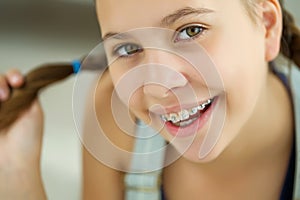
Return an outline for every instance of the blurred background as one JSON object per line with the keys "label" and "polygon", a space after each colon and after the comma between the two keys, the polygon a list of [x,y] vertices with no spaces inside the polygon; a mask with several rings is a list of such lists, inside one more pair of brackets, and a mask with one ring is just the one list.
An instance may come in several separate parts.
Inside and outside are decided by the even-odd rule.
{"label": "blurred background", "polygon": [[[42,63],[62,61],[70,61],[80,58],[91,51],[100,42],[100,33],[96,19],[93,0],[28,0],[24,1],[18,0],[0,0],[0,74],[11,68],[18,68],[24,73]],[[79,200],[81,192],[81,150],[80,141],[75,130],[72,113],[72,89],[75,78],[69,78],[68,80],[48,88],[39,96],[45,112],[45,135],[43,143],[42,166],[42,173],[45,184],[47,194],[50,200]],[[295,15],[298,25],[300,25],[300,0],[287,0],[286,7]]]}

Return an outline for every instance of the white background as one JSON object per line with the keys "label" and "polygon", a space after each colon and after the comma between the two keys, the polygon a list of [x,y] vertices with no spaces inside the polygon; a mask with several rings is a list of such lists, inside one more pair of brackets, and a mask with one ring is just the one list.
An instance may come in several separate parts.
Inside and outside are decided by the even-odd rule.
{"label": "white background", "polygon": [[[100,35],[94,9],[93,0],[19,0],[0,0],[0,72],[2,73],[12,67],[16,67],[26,72],[31,68],[45,62],[68,61],[79,58],[86,54],[96,46],[100,40]],[[42,169],[42,173],[44,180],[47,193],[50,200],[73,200],[80,199],[81,185],[81,151],[80,142],[76,133],[72,115],[72,88],[75,78],[71,78],[66,81],[46,89],[40,96],[41,101],[44,109],[46,118],[45,125],[45,135],[43,144]],[[298,23],[300,21],[300,14],[299,12],[300,4],[299,0],[287,0],[287,7],[295,14]]]}

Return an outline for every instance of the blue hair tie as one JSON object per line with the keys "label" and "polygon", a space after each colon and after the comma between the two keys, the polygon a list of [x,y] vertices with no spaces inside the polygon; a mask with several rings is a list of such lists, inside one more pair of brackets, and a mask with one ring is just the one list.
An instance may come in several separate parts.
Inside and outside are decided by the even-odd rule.
{"label": "blue hair tie", "polygon": [[74,73],[77,74],[80,70],[81,64],[80,60],[74,60],[72,63]]}

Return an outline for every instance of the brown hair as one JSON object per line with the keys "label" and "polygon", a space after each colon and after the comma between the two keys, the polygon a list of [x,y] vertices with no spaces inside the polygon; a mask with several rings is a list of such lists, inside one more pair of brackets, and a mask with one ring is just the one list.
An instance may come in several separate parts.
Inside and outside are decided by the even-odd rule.
{"label": "brown hair", "polygon": [[300,68],[300,31],[298,27],[296,26],[295,21],[292,15],[284,8],[282,0],[280,0],[281,6],[282,4],[283,20],[283,29],[281,43],[281,53],[286,57],[291,60]]}

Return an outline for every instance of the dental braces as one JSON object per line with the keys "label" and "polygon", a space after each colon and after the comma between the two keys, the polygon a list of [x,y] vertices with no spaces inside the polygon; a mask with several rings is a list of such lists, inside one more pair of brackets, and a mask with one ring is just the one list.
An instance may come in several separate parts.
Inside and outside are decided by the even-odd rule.
{"label": "dental braces", "polygon": [[183,121],[189,119],[190,116],[194,115],[200,111],[204,110],[207,105],[211,104],[212,100],[213,99],[210,99],[200,105],[187,110],[187,109],[182,110],[176,113],[173,113],[161,115],[161,119],[165,122],[170,121],[173,123],[177,123],[181,121]]}

